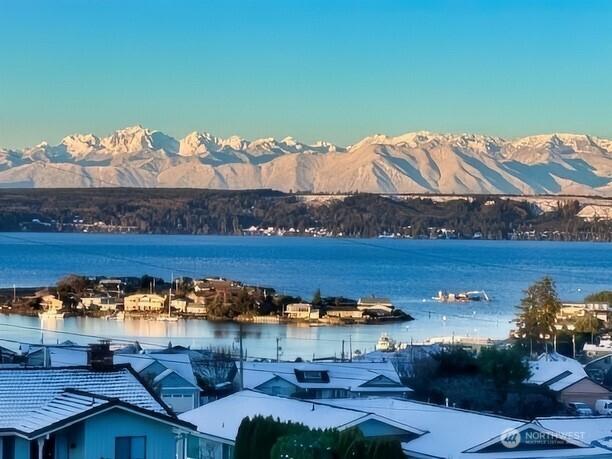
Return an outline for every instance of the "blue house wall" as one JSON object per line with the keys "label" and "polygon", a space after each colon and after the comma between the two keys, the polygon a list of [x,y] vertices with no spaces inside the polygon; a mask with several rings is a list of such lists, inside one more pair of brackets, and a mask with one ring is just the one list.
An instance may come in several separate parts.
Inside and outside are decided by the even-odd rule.
{"label": "blue house wall", "polygon": [[[55,459],[115,459],[115,442],[117,437],[145,437],[146,459],[175,459],[177,450],[177,439],[174,432],[174,426],[161,421],[116,408],[106,412],[98,414],[52,434],[55,438]],[[15,437],[15,454],[14,459],[30,459],[30,441]]]}
{"label": "blue house wall", "polygon": [[116,437],[137,436],[144,436],[146,440],[146,459],[163,459],[174,458],[176,454],[176,438],[171,425],[120,410],[113,410],[88,419],[84,424],[84,459],[91,458],[115,458],[115,441]]}

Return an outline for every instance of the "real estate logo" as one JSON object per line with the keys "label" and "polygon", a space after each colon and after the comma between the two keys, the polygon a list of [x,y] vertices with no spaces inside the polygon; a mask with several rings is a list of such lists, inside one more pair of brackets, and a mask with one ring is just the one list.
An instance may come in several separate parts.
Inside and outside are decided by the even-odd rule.
{"label": "real estate logo", "polygon": [[503,431],[500,437],[502,445],[507,448],[511,449],[515,448],[519,445],[521,441],[521,436],[517,429],[510,428]]}

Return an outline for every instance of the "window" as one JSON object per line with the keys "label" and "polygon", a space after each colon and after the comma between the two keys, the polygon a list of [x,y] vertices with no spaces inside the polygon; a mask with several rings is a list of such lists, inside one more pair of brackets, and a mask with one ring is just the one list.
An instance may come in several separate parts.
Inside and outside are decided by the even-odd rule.
{"label": "window", "polygon": [[234,447],[230,445],[224,444],[223,443],[222,450],[222,455],[223,459],[230,459],[234,457]]}
{"label": "window", "polygon": [[115,459],[146,459],[146,437],[142,436],[135,436],[133,437],[116,437],[115,442]]}
{"label": "window", "polygon": [[2,437],[0,440],[1,445],[0,454],[0,459],[14,459],[15,449],[15,444],[14,437]]}

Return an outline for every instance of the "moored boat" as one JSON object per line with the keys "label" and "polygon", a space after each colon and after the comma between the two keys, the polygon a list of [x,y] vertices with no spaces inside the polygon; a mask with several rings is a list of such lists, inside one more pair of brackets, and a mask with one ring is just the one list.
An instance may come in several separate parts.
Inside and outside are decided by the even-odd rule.
{"label": "moored boat", "polygon": [[41,312],[38,315],[41,320],[53,320],[64,319],[65,314],[64,312],[60,312],[53,310],[49,310]]}
{"label": "moored boat", "polygon": [[479,291],[469,291],[457,293],[448,292],[444,291],[439,291],[437,296],[431,298],[440,302],[481,302],[479,301],[489,302],[490,298],[484,290]]}
{"label": "moored boat", "polygon": [[384,352],[392,352],[396,350],[396,342],[386,333],[382,333],[376,345],[376,350]]}

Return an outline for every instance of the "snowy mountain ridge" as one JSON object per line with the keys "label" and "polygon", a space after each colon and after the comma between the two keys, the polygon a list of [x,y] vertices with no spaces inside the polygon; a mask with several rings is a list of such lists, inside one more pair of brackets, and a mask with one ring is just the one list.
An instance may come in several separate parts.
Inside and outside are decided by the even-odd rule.
{"label": "snowy mountain ridge", "polygon": [[439,134],[426,131],[412,132],[396,136],[378,134],[367,137],[348,147],[342,147],[323,141],[310,145],[289,137],[283,139],[263,138],[250,141],[237,136],[222,138],[203,132],[193,132],[181,139],[137,125],[118,130],[105,137],[88,134],[75,134],[64,137],[57,146],[45,142],[22,150],[0,149],[0,187],[92,187],[101,186],[150,187],[186,187],[232,189],[272,188],[284,191],[403,193],[433,193],[554,194],[580,194],[612,197],[612,140],[579,134],[556,134],[536,135],[512,140],[477,134]]}

